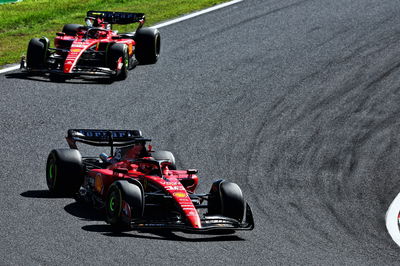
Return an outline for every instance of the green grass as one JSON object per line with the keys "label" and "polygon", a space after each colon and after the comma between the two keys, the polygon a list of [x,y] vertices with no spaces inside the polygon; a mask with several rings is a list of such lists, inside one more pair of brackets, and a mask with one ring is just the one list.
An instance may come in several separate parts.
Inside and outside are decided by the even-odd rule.
{"label": "green grass", "polygon": [[[229,0],[25,0],[17,3],[0,5],[0,66],[11,63],[15,63],[19,61],[20,57],[26,53],[28,43],[31,38],[45,36],[52,41],[56,32],[60,32],[64,24],[71,23],[75,23],[84,24],[84,18],[88,10],[114,11],[133,12],[142,12],[146,14],[146,27],[162,21],[221,3]],[[137,25],[134,24],[129,26],[133,30]],[[120,30],[128,30],[125,28],[116,28]]]}

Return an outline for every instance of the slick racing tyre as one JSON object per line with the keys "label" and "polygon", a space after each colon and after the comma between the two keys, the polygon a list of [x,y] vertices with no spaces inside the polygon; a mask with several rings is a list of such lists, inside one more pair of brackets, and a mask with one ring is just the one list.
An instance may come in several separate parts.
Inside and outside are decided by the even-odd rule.
{"label": "slick racing tyre", "polygon": [[208,215],[220,215],[235,219],[240,222],[243,220],[245,213],[245,203],[244,198],[242,192],[240,188],[237,184],[222,180],[214,182],[211,188],[208,203]]}
{"label": "slick racing tyre", "polygon": [[111,77],[115,80],[125,80],[127,77],[129,65],[129,61],[128,48],[126,44],[119,43],[115,43],[110,46],[108,50],[108,57],[107,59],[108,65],[111,70],[115,70],[116,72],[115,76]]}
{"label": "slick racing tyre", "polygon": [[74,149],[59,149],[57,150],[52,150],[49,155],[47,160],[46,171],[46,178],[47,184],[49,191],[57,195],[66,195],[71,196],[76,193],[79,189],[83,182],[83,168],[82,159],[81,155],[79,151]]}
{"label": "slick racing tyre", "polygon": [[65,24],[62,30],[66,35],[71,36],[76,36],[77,33],[79,28],[82,27],[83,27],[83,25],[77,24]]}
{"label": "slick racing tyre", "polygon": [[27,68],[30,69],[39,69],[44,67],[47,57],[47,44],[45,39],[34,38],[32,39],[31,39],[28,45],[27,54]]}
{"label": "slick racing tyre", "polygon": [[160,53],[160,46],[161,42],[160,35],[159,31],[157,29],[149,28],[142,28],[137,30],[135,34],[135,43],[136,41],[135,50],[135,56],[141,65],[145,64],[152,64],[156,63],[159,57]]}
{"label": "slick racing tyre", "polygon": [[140,183],[130,182],[126,180],[118,180],[113,183],[110,187],[106,201],[106,221],[112,226],[115,231],[123,231],[131,229],[130,223],[132,219],[139,218],[143,216],[144,206],[144,199],[143,190],[141,187]]}
{"label": "slick racing tyre", "polygon": [[172,164],[169,165],[169,169],[174,170],[176,170],[176,164],[174,155],[169,151],[155,151],[151,153],[151,156],[156,160],[170,160],[168,161]]}

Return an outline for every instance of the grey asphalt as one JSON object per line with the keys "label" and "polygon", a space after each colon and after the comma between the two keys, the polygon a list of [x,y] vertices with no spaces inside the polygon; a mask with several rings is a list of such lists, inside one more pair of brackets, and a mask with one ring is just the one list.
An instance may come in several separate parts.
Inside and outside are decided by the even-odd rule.
{"label": "grey asphalt", "polygon": [[[314,0],[296,0],[247,1],[179,23],[161,29],[162,39],[162,56],[156,65],[140,66],[131,71],[127,80],[110,84],[96,84],[75,80],[62,84],[39,79],[25,79],[16,72],[0,76],[0,181],[0,265],[189,265],[278,265],[397,265],[400,259],[399,250],[386,231],[384,216],[389,205],[400,190],[400,106],[400,2],[390,0]],[[141,129],[144,135],[153,139],[153,148],[169,150],[175,153],[180,168],[198,168],[201,181],[199,192],[207,192],[213,180],[223,178],[240,184],[254,213],[256,229],[227,236],[182,234],[168,235],[132,232],[119,235],[112,234],[100,215],[66,198],[51,198],[46,191],[45,174],[45,160],[50,149],[67,147],[64,137],[68,128],[124,128]],[[86,149],[95,154],[101,151]]]}

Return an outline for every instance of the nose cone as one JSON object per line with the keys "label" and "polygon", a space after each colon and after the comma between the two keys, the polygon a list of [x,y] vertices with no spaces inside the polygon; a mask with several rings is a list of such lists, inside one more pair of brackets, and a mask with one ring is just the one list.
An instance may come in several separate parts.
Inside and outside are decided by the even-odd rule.
{"label": "nose cone", "polygon": [[200,218],[196,210],[193,210],[195,211],[191,214],[187,215],[187,217],[189,221],[193,228],[201,228],[201,223]]}
{"label": "nose cone", "polygon": [[73,61],[71,60],[66,60],[64,64],[64,70],[63,68],[64,73],[70,73],[72,69]]}
{"label": "nose cone", "polygon": [[71,47],[67,57],[65,61],[64,66],[63,72],[66,73],[71,73],[73,69],[80,57],[83,52],[88,45],[85,43],[79,43],[76,41],[74,41]]}
{"label": "nose cone", "polygon": [[189,196],[185,190],[179,190],[181,191],[177,191],[172,194],[174,198],[179,205],[186,216],[186,217],[193,228],[201,228],[201,223],[199,215],[191,200]]}

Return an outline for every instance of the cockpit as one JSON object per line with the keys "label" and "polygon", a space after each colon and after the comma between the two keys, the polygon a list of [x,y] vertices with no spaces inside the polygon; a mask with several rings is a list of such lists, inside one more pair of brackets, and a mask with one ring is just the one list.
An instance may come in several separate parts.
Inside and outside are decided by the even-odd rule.
{"label": "cockpit", "polygon": [[169,161],[159,161],[144,159],[139,159],[135,160],[131,160],[131,166],[137,169],[133,169],[146,175],[159,176],[159,177],[166,176],[170,175],[169,167],[170,163]]}

